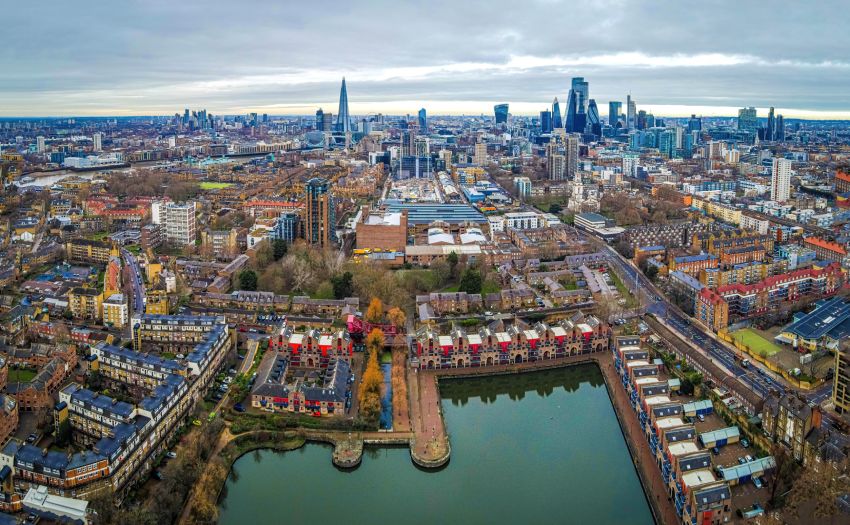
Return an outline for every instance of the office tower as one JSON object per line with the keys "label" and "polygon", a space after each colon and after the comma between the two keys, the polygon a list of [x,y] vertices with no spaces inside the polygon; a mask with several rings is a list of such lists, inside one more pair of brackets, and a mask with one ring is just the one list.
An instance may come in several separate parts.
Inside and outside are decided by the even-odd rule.
{"label": "office tower", "polygon": [[770,107],[767,121],[767,125],[764,136],[764,140],[770,141],[775,140],[775,129],[776,125],[775,123],[774,108]]}
{"label": "office tower", "polygon": [[553,130],[552,117],[552,112],[548,110],[540,111],[540,117],[541,133],[549,133]]}
{"label": "office tower", "polygon": [[646,125],[648,128],[657,127],[664,127],[664,121],[661,119],[656,119],[653,114],[647,112],[646,117]]}
{"label": "office tower", "polygon": [[308,181],[305,189],[306,195],[306,213],[305,236],[308,243],[322,247],[330,247],[335,240],[335,203],[329,187],[329,181],[323,178],[313,178]]}
{"label": "office tower", "polygon": [[98,132],[93,134],[93,151],[98,152],[102,151],[102,133]]}
{"label": "office tower", "polygon": [[414,141],[414,151],[416,156],[423,157],[430,156],[430,139],[427,137],[417,136]]}
{"label": "office tower", "polygon": [[601,136],[601,129],[602,127],[598,107],[594,99],[590,99],[588,104],[587,121],[587,131],[594,135]]}
{"label": "office tower", "polygon": [[421,108],[418,113],[418,123],[420,131],[424,133],[427,131],[427,116],[425,108]]}
{"label": "office tower", "polygon": [[785,130],[784,119],[783,115],[780,114],[776,116],[776,124],[774,132],[775,140],[778,141],[785,141]]}
{"label": "office tower", "polygon": [[618,101],[609,101],[608,125],[616,129],[618,127],[620,116],[622,109],[622,103]]}
{"label": "office tower", "polygon": [[702,127],[701,118],[696,117],[696,115],[692,114],[688,122],[688,127],[687,125],[688,132],[701,131]]}
{"label": "office tower", "polygon": [[322,109],[321,108],[316,111],[316,116],[315,129],[318,131],[323,131],[324,121],[324,113]]}
{"label": "office tower", "polygon": [[46,146],[45,137],[43,136],[38,136],[36,137],[37,143],[37,151],[38,153],[42,153],[46,150]]}
{"label": "office tower", "polygon": [[509,105],[505,103],[506,104],[499,104],[494,106],[495,119],[495,123],[498,124],[507,123],[508,117]]}
{"label": "office tower", "polygon": [[558,99],[555,96],[552,106],[551,114],[552,120],[552,129],[556,129],[563,128],[563,122]]}
{"label": "office tower", "polygon": [[790,197],[791,160],[782,158],[774,158],[773,161],[771,185],[771,200],[781,203],[787,201]]}
{"label": "office tower", "polygon": [[589,83],[585,81],[583,77],[573,77],[571,83],[571,90],[576,93],[576,114],[587,114],[589,101]]}
{"label": "office tower", "polygon": [[347,133],[351,131],[350,126],[350,118],[347,91],[345,79],[343,76],[340,92],[338,114],[336,127],[336,131],[344,133]]}
{"label": "office tower", "polygon": [[412,129],[407,129],[402,131],[401,140],[401,145],[400,157],[415,155],[415,149],[416,131]]}
{"label": "office tower", "polygon": [[627,106],[626,125],[627,129],[634,129],[636,121],[636,104],[634,100],[632,100],[630,94],[627,97]]}
{"label": "office tower", "polygon": [[737,126],[739,130],[751,132],[755,134],[757,130],[758,126],[757,110],[753,106],[748,108],[743,108],[739,109],[738,116]]}
{"label": "office tower", "polygon": [[578,171],[579,149],[579,134],[570,134],[566,136],[565,143],[565,178],[572,180],[574,179]]}
{"label": "office tower", "polygon": [[636,129],[642,130],[647,128],[647,114],[645,110],[640,110],[637,115],[636,123],[635,125]]}
{"label": "office tower", "polygon": [[668,129],[660,133],[658,141],[658,148],[663,157],[670,159],[674,157],[675,151],[675,133],[672,129]]}
{"label": "office tower", "polygon": [[844,414],[850,411],[850,343],[845,339],[840,342],[839,348],[835,352],[834,378],[833,389],[833,399],[835,410],[840,414]]}
{"label": "office tower", "polygon": [[473,163],[483,167],[486,164],[487,156],[487,147],[486,143],[479,142],[475,144],[474,151],[473,159]]}
{"label": "office tower", "polygon": [[566,130],[569,132],[584,132],[587,121],[587,116],[589,101],[589,84],[581,77],[573,77],[568,99]]}
{"label": "office tower", "polygon": [[333,131],[333,113],[324,113],[323,116],[321,131],[325,132],[329,132]]}

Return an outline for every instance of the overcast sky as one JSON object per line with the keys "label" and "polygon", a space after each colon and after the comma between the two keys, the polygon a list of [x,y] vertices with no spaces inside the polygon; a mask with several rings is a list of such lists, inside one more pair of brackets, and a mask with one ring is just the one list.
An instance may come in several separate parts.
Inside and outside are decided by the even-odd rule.
{"label": "overcast sky", "polygon": [[629,91],[640,107],[662,115],[732,115],[743,105],[775,106],[788,117],[850,118],[850,11],[846,1],[681,1],[594,0],[590,1],[524,0],[332,1],[277,0],[44,0],[12,3],[3,7],[3,43],[0,53],[0,116],[172,114],[188,108],[206,108],[212,113],[309,114],[321,107],[336,114],[340,79],[346,76],[352,113],[412,114],[424,106],[430,114],[491,113],[493,104],[508,101],[514,114],[536,114],[556,96],[565,101],[572,76],[584,76],[603,115],[609,100],[624,100]]}

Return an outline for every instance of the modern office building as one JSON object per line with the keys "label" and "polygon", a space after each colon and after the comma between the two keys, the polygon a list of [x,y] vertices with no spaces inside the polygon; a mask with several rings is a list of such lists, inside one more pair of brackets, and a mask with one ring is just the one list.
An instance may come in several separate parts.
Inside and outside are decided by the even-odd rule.
{"label": "modern office building", "polygon": [[774,108],[770,106],[769,110],[767,122],[767,126],[764,132],[764,140],[769,141],[775,140],[775,132],[776,124],[774,112]]}
{"label": "modern office building", "polygon": [[506,124],[508,120],[509,104],[503,102],[503,104],[494,105],[495,121],[496,124]]}
{"label": "modern office building", "polygon": [[427,132],[427,113],[425,108],[421,108],[418,112],[418,122],[419,130],[424,133]]}
{"label": "modern office building", "polygon": [[756,133],[758,128],[758,124],[757,111],[755,107],[739,108],[737,124],[738,129],[742,131],[747,131],[752,133]]}
{"label": "modern office building", "polygon": [[552,112],[548,110],[540,111],[540,119],[541,133],[550,133],[553,129]]}
{"label": "modern office building", "polygon": [[308,243],[324,247],[332,246],[336,239],[335,231],[336,221],[335,202],[331,193],[328,180],[321,178],[313,178],[308,181],[306,187],[306,209],[305,236]]}
{"label": "modern office building", "polygon": [[622,110],[622,103],[618,101],[609,101],[608,124],[613,128],[617,128],[620,122],[620,117]]}
{"label": "modern office building", "polygon": [[564,127],[563,124],[562,116],[558,99],[555,97],[552,104],[551,114],[552,122],[552,128],[550,128],[550,132],[553,129],[559,129]]}
{"label": "modern office building", "polygon": [[580,135],[576,134],[567,134],[565,141],[565,168],[564,177],[569,180],[574,180],[578,171],[579,151],[579,145]]}
{"label": "modern office building", "polygon": [[791,165],[791,160],[782,158],[774,158],[773,161],[771,183],[771,200],[782,203],[790,199]]}
{"label": "modern office building", "polygon": [[351,122],[348,101],[347,90],[345,78],[343,76],[340,92],[338,116],[337,115],[336,131],[343,133],[348,133],[352,130],[350,126]]}
{"label": "modern office building", "polygon": [[840,414],[845,414],[850,411],[850,346],[846,337],[835,353],[833,395],[833,399],[835,410]]}
{"label": "modern office building", "polygon": [[632,100],[631,95],[627,95],[626,120],[626,129],[634,129],[636,124],[636,104],[634,100]]}
{"label": "modern office building", "polygon": [[102,151],[102,140],[103,134],[99,132],[93,134],[93,150],[94,152],[98,152]]}

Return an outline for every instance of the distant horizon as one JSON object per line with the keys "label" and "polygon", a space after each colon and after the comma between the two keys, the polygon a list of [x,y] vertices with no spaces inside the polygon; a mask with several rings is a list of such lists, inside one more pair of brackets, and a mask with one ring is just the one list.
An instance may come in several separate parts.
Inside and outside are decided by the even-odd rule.
{"label": "distant horizon", "polygon": [[[247,108],[243,111],[233,112],[218,112],[201,105],[181,106],[179,111],[156,113],[121,113],[87,114],[70,112],[66,114],[32,114],[0,115],[0,120],[63,119],[73,118],[96,119],[121,118],[169,118],[182,113],[187,107],[191,111],[204,110],[216,117],[232,117],[243,116],[251,113],[266,114],[270,117],[297,117],[308,118],[313,117],[318,109],[337,115],[336,104],[318,103],[293,105],[292,108],[316,108],[311,111],[301,112],[272,112],[268,110]],[[409,116],[414,120],[419,109],[425,108],[429,119],[440,117],[493,117],[493,106],[502,103],[509,104],[509,115],[519,117],[539,117],[540,112],[551,108],[551,105],[540,105],[540,111],[513,111],[514,105],[531,106],[537,103],[483,102],[478,103],[489,105],[489,111],[447,112],[433,112],[425,105],[420,105],[413,109],[405,111],[384,111],[376,110],[365,112],[355,109],[365,104],[350,102],[352,119],[373,116],[380,114],[386,117],[400,117]],[[726,119],[736,119],[739,108],[719,106],[694,106],[638,105],[638,111],[643,110],[657,118],[685,119],[695,115],[701,118]],[[815,121],[850,121],[850,111],[811,111],[796,109],[774,107],[775,115],[782,115],[786,120]],[[759,120],[767,118],[769,107],[756,107]],[[665,113],[662,108],[676,108],[675,112]],[[600,116],[606,121],[608,116],[607,112],[600,112]],[[607,101],[599,105],[600,109],[609,107]],[[710,113],[705,110],[722,109],[729,113],[719,111]],[[440,101],[439,107],[447,101]]]}

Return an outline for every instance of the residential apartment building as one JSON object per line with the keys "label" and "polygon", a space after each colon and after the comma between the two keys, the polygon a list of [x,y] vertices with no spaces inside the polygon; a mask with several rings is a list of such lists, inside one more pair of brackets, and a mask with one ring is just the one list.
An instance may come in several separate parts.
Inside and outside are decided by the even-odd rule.
{"label": "residential apartment building", "polygon": [[315,329],[304,332],[297,332],[290,326],[284,324],[269,340],[269,349],[274,350],[280,355],[287,359],[288,366],[326,369],[337,361],[345,361],[350,363],[353,353],[353,343],[348,332],[345,328],[332,333],[324,333]]}
{"label": "residential apartment building", "polygon": [[163,237],[164,241],[175,246],[183,247],[195,244],[196,236],[196,207],[194,202],[179,204],[174,203],[154,202],[152,206],[152,223],[160,225],[163,231]]}
{"label": "residential apartment building", "polygon": [[706,287],[701,289],[697,294],[695,299],[694,316],[695,318],[716,332],[727,327],[729,323],[729,306],[722,296],[709,288]]}
{"label": "residential apartment building", "polygon": [[101,320],[103,309],[103,294],[94,288],[77,287],[72,289],[68,293],[68,306],[74,318],[86,320]]}
{"label": "residential apartment building", "polygon": [[66,258],[69,262],[76,263],[93,264],[106,265],[109,261],[110,257],[113,253],[113,248],[111,244],[105,242],[90,240],[81,238],[69,239],[65,244],[66,254]]}
{"label": "residential apartment building", "polygon": [[840,244],[815,237],[808,237],[803,240],[803,246],[814,251],[818,260],[833,261],[843,263],[847,258],[848,253],[846,248]]}
{"label": "residential apartment building", "polygon": [[127,325],[129,321],[129,307],[127,299],[122,293],[116,293],[109,296],[106,300],[102,302],[103,322],[105,325],[120,329]]}
{"label": "residential apartment building", "polygon": [[773,441],[785,445],[797,461],[803,461],[807,437],[812,430],[821,426],[822,416],[820,407],[805,400],[789,394],[783,395],[773,394],[766,400],[762,414],[762,427],[766,435]]}
{"label": "residential apartment building", "polygon": [[6,442],[9,437],[12,436],[17,428],[19,420],[18,403],[13,397],[0,393],[0,445]]}
{"label": "residential apartment building", "polygon": [[545,360],[585,353],[607,350],[610,336],[610,327],[595,317],[580,314],[556,324],[537,323],[530,329],[522,329],[514,325],[503,331],[497,332],[485,327],[476,332],[469,333],[456,327],[447,335],[442,335],[428,327],[419,330],[414,337],[416,361],[413,365],[425,369],[474,367]]}
{"label": "residential apartment building", "polygon": [[288,358],[277,352],[267,352],[257,371],[257,380],[251,392],[251,401],[252,407],[270,411],[283,411],[309,414],[315,416],[328,416],[336,414],[343,414],[350,399],[353,380],[349,362],[341,359],[330,364],[322,377],[311,379],[309,375],[298,374],[288,375],[290,368]]}

